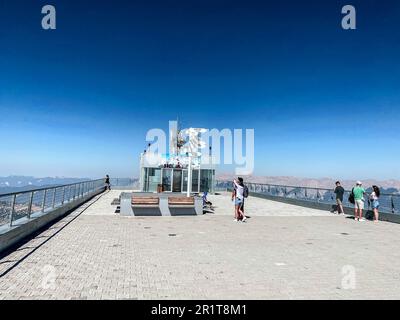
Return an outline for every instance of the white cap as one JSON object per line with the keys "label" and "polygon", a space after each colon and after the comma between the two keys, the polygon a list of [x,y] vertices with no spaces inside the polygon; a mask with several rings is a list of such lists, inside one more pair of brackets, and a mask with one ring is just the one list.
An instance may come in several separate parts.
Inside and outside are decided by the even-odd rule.
{"label": "white cap", "polygon": [[362,182],[361,181],[357,181],[356,184],[358,185],[362,185]]}

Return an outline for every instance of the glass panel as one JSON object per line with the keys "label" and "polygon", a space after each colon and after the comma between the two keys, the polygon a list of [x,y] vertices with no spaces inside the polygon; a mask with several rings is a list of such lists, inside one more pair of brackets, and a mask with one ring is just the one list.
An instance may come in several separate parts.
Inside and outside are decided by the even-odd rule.
{"label": "glass panel", "polygon": [[192,183],[191,192],[199,192],[198,186],[199,180],[199,170],[192,170]]}
{"label": "glass panel", "polygon": [[213,170],[201,170],[200,173],[200,192],[212,192],[212,184]]}
{"label": "glass panel", "polygon": [[182,190],[183,192],[187,192],[187,186],[188,176],[188,172],[187,170],[183,170],[183,181]]}
{"label": "glass panel", "polygon": [[150,169],[146,168],[144,170],[144,191],[147,192],[148,192],[148,186],[149,188],[148,183],[149,179],[148,178],[148,170]]}
{"label": "glass panel", "polygon": [[10,223],[9,219],[12,207],[13,197],[14,196],[1,196],[0,194],[0,226]]}
{"label": "glass panel", "polygon": [[163,191],[171,191],[172,189],[172,169],[163,169],[162,172],[163,178],[162,176]]}
{"label": "glass panel", "polygon": [[28,215],[28,210],[30,198],[30,193],[24,193],[22,194],[17,194],[15,201],[14,210],[13,221],[17,220],[24,217]]}
{"label": "glass panel", "polygon": [[157,187],[161,182],[161,169],[157,168],[148,168],[148,191],[151,192],[155,192],[157,191]]}
{"label": "glass panel", "polygon": [[172,191],[175,192],[181,192],[182,176],[182,170],[173,170],[173,184]]}

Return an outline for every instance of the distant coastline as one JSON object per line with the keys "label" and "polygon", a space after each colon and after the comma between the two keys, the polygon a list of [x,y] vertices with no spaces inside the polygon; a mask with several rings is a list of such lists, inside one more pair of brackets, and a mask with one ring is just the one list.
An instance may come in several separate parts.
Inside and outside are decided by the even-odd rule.
{"label": "distant coastline", "polygon": [[21,192],[46,187],[57,185],[62,185],[75,183],[84,181],[91,180],[90,178],[80,178],[58,177],[45,177],[41,178],[30,176],[9,176],[5,177],[0,177],[0,195],[2,194],[16,192]]}

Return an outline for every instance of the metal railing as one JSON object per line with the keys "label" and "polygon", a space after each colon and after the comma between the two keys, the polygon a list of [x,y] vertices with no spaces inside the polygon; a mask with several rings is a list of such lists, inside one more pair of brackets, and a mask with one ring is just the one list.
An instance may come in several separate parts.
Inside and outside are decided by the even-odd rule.
{"label": "metal railing", "polygon": [[117,189],[115,190],[122,189],[137,189],[140,187],[138,179],[128,178],[110,178],[110,181],[111,189]]}
{"label": "metal railing", "polygon": [[104,179],[99,179],[64,185],[60,185],[18,192],[9,193],[0,195],[0,227],[8,224],[11,228],[16,220],[23,219],[31,219],[35,214],[48,212],[60,207],[70,202],[93,193],[105,187]]}
{"label": "metal railing", "polygon": [[[278,185],[255,183],[246,183],[250,192],[272,196],[287,198],[333,205],[336,205],[336,196],[333,189],[318,188],[295,186]],[[380,206],[379,211],[387,213],[400,214],[400,194],[395,194],[381,193],[379,200]],[[215,186],[219,189],[228,189],[232,188],[232,181],[217,181]],[[345,190],[343,201],[343,207],[353,207],[354,205],[347,200],[351,192],[350,190]],[[365,193],[365,209],[369,210],[372,206],[369,200],[369,193]]]}

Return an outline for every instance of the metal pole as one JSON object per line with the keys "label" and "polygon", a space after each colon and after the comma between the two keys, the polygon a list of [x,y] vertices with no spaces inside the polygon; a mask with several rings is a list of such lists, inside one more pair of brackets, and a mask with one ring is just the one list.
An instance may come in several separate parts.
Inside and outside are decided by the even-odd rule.
{"label": "metal pole", "polygon": [[189,157],[188,172],[188,178],[187,193],[187,197],[190,197],[191,190],[192,178],[192,161],[191,156],[189,153]]}
{"label": "metal pole", "polygon": [[62,201],[61,204],[62,206],[64,204],[65,196],[65,187],[63,187]]}
{"label": "metal pole", "polygon": [[30,195],[30,198],[28,208],[28,219],[30,219],[32,208],[32,204],[34,192],[33,190]]}
{"label": "metal pole", "polygon": [[15,209],[16,195],[17,194],[14,194],[11,207],[10,218],[10,227],[12,227],[13,218]]}
{"label": "metal pole", "polygon": [[42,204],[42,212],[44,212],[45,208],[46,198],[47,192],[47,188],[44,192],[44,194]]}
{"label": "metal pole", "polygon": [[56,193],[57,189],[55,187],[53,190],[52,204],[52,208],[56,207],[55,206],[55,201]]}
{"label": "metal pole", "polygon": [[391,202],[392,212],[394,215],[395,211],[395,207],[393,197],[393,195],[391,195]]}

